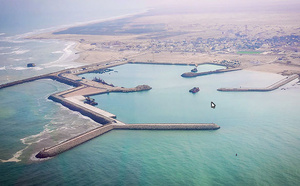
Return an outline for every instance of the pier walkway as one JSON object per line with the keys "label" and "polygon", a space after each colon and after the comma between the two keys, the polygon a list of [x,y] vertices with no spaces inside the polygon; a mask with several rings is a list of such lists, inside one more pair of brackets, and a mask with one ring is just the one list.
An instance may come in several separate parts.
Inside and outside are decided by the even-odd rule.
{"label": "pier walkway", "polygon": [[292,75],[281,80],[267,87],[263,88],[220,88],[216,90],[221,91],[232,91],[230,92],[237,91],[259,91],[257,92],[266,91],[271,91],[276,89],[300,77],[298,76],[300,75],[295,74],[293,75]]}
{"label": "pier walkway", "polygon": [[73,96],[75,97],[70,97],[64,98],[67,100],[73,103],[74,104],[78,105],[85,108],[85,109],[90,110],[94,112],[98,113],[109,118],[116,118],[116,115],[110,113],[101,109],[88,104],[86,104],[84,103],[85,97],[83,96]]}

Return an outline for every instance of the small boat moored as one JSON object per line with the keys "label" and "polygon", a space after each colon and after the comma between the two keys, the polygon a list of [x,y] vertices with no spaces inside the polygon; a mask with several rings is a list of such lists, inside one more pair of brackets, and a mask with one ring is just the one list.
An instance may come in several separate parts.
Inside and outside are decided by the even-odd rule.
{"label": "small boat moored", "polygon": [[198,72],[197,67],[195,67],[195,68],[190,71],[192,72]]}
{"label": "small boat moored", "polygon": [[27,67],[35,67],[37,65],[34,63],[29,63],[28,62]]}
{"label": "small boat moored", "polygon": [[98,103],[94,101],[96,100],[92,99],[88,96],[86,96],[85,99],[84,103],[94,106],[99,104]]}
{"label": "small boat moored", "polygon": [[194,93],[196,93],[200,91],[199,87],[195,87],[191,89],[190,88],[189,92]]}

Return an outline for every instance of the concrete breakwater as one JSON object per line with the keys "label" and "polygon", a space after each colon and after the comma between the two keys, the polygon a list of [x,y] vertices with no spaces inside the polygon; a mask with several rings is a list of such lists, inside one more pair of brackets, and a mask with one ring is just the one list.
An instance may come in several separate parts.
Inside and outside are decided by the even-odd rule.
{"label": "concrete breakwater", "polygon": [[267,87],[263,88],[220,88],[216,90],[221,91],[232,91],[230,92],[237,91],[258,91],[256,92],[270,91],[274,90],[292,81],[300,77],[298,76],[300,75],[295,74],[293,75],[292,75],[281,80]]}
{"label": "concrete breakwater", "polygon": [[82,85],[81,82],[77,81],[67,78],[63,77],[62,75],[71,71],[77,71],[79,72],[73,74],[79,74],[86,73],[92,71],[96,69],[102,69],[111,67],[124,64],[128,63],[126,62],[118,62],[120,63],[108,64],[110,65],[100,63],[98,64],[87,65],[75,68],[71,68],[66,70],[63,70],[52,73],[41,75],[36,76],[15,81],[3,84],[0,85],[0,89],[9,87],[29,82],[35,81],[41,79],[50,79],[76,87]]}
{"label": "concrete breakwater", "polygon": [[94,129],[84,133],[80,135],[67,140],[51,147],[43,149],[43,150],[38,153],[35,157],[38,158],[44,158],[53,157],[72,148],[81,144],[96,137],[108,132],[113,129],[113,126],[111,125],[108,125],[104,126],[98,127]]}
{"label": "concrete breakwater", "polygon": [[99,127],[96,128],[77,136],[62,142],[58,144],[48,148],[46,148],[40,151],[35,157],[38,158],[44,158],[53,157],[59,154],[77,146],[96,137],[97,137],[114,129],[123,130],[216,130],[220,128],[218,125],[212,123],[210,124],[205,124],[196,123],[192,124],[128,124],[122,125],[110,124]]}
{"label": "concrete breakwater", "polygon": [[221,69],[213,71],[201,72],[197,73],[193,72],[187,72],[182,74],[181,76],[184,77],[194,77],[206,75],[213,74],[222,73],[235,71],[242,70],[241,68],[229,68],[227,69]]}
{"label": "concrete breakwater", "polygon": [[99,113],[87,108],[77,104],[74,104],[74,102],[68,100],[56,94],[54,94],[49,96],[49,99],[54,101],[60,103],[70,109],[74,111],[77,111],[86,116],[99,123],[104,124],[108,124],[113,122],[113,119],[109,117],[103,115]]}
{"label": "concrete breakwater", "polygon": [[0,89],[9,87],[14,86],[16,85],[30,82],[42,79],[50,79],[66,84],[73,86],[79,86],[81,85],[80,82],[74,81],[70,79],[58,76],[57,76],[54,74],[44,74],[46,75],[42,75],[29,78],[24,79],[11,82],[3,84],[0,85]]}
{"label": "concrete breakwater", "polygon": [[11,82],[3,84],[0,85],[0,89],[10,87],[16,85],[25,83],[30,82],[41,79],[51,78],[52,76],[49,74],[45,74],[47,75],[42,75],[29,78],[24,79]]}
{"label": "concrete breakwater", "polygon": [[118,125],[114,125],[114,129],[136,130],[216,130],[220,128],[221,127],[217,125],[212,123],[210,124],[191,123],[172,124],[168,123],[163,123],[165,124],[134,124]]}

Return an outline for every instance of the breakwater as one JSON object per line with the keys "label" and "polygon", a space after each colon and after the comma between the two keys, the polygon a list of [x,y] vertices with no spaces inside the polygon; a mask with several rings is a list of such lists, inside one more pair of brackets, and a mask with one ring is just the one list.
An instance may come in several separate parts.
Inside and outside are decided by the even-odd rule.
{"label": "breakwater", "polygon": [[73,80],[68,78],[63,77],[61,74],[56,75],[58,76],[54,75],[48,77],[51,79],[65,84],[72,86],[77,87],[82,85],[82,83],[78,81]]}
{"label": "breakwater", "polygon": [[39,158],[44,158],[53,157],[59,154],[75,147],[83,143],[101,135],[115,129],[120,130],[216,130],[220,128],[218,125],[212,123],[210,124],[193,123],[187,124],[170,124],[164,123],[166,124],[128,124],[122,125],[110,124],[95,128],[82,134],[69,139],[51,147],[42,150],[34,157]]}
{"label": "breakwater", "polygon": [[11,82],[3,84],[0,85],[0,89],[9,87],[14,86],[16,85],[25,83],[30,82],[41,79],[44,79],[51,78],[51,75],[49,74],[45,74],[47,75],[42,75],[29,78],[24,79]]}
{"label": "breakwater", "polygon": [[267,87],[263,88],[220,88],[216,90],[221,91],[232,91],[230,92],[237,91],[255,91],[259,92],[270,91],[274,90],[292,81],[300,77],[298,76],[300,75],[295,74],[293,75],[292,75],[281,80]]}
{"label": "breakwater", "polygon": [[126,62],[117,62],[119,63],[106,64],[98,63],[100,64],[95,64],[87,65],[75,68],[72,68],[64,70],[59,71],[52,73],[36,76],[15,81],[3,84],[0,85],[0,89],[9,87],[29,82],[35,81],[41,79],[50,79],[66,84],[77,87],[78,86],[82,85],[82,83],[78,81],[74,80],[64,77],[63,76],[64,73],[69,73],[72,71],[76,71],[75,75],[91,72],[95,70],[96,69],[103,69],[107,68],[124,64],[128,63]]}
{"label": "breakwater", "polygon": [[104,115],[82,106],[74,103],[73,102],[66,99],[57,94],[52,94],[54,95],[50,95],[49,98],[51,100],[60,103],[66,107],[74,111],[77,111],[81,113],[81,114],[86,116],[99,123],[104,124],[108,124],[113,122],[113,119],[109,117],[105,116]]}
{"label": "breakwater", "polygon": [[242,70],[241,68],[229,68],[227,69],[221,69],[213,71],[201,72],[197,73],[193,72],[187,72],[182,74],[181,76],[184,77],[194,77],[206,75],[221,73],[223,73],[235,71]]}
{"label": "breakwater", "polygon": [[38,158],[44,158],[53,157],[72,148],[77,146],[85,142],[103,134],[113,129],[113,126],[111,125],[108,125],[104,126],[98,127],[94,129],[84,133],[80,135],[67,140],[51,147],[43,149],[43,150],[38,153],[35,157]]}
{"label": "breakwater", "polygon": [[66,84],[73,86],[80,86],[81,84],[81,83],[64,77],[53,74],[44,74],[46,75],[42,75],[31,77],[32,78],[27,78],[20,80],[15,81],[3,84],[0,85],[0,89],[9,87],[14,86],[16,85],[30,82],[42,79],[50,79]]}
{"label": "breakwater", "polygon": [[134,124],[118,125],[114,125],[114,129],[134,130],[216,130],[220,128],[221,127],[217,125],[212,123],[210,124],[191,123],[172,124],[168,123],[164,123],[162,124]]}

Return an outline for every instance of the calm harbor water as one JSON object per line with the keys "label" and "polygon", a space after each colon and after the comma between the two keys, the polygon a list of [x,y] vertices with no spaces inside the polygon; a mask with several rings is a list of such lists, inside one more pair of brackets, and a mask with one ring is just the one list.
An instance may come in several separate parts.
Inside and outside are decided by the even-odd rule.
{"label": "calm harbor water", "polygon": [[[118,119],[128,123],[161,122],[214,122],[221,126],[221,130],[213,131],[113,131],[49,160],[45,161],[30,163],[25,160],[17,163],[1,163],[1,182],[6,183],[31,184],[73,184],[84,185],[88,184],[109,185],[295,185],[299,182],[300,150],[299,125],[300,117],[298,113],[300,104],[299,93],[299,86],[292,82],[284,87],[286,90],[277,90],[270,92],[245,92],[235,93],[217,92],[216,88],[222,87],[245,86],[266,86],[283,77],[275,74],[247,71],[241,71],[200,77],[189,79],[181,78],[180,74],[193,68],[190,66],[140,65],[129,64],[113,68],[116,72],[98,75],[108,82],[117,85],[129,87],[142,83],[151,85],[153,89],[147,92],[133,93],[114,93],[94,96],[100,107],[105,109],[117,115]],[[187,91],[194,86],[199,86],[201,90],[196,94],[192,94]],[[206,65],[198,67],[203,70],[221,68],[212,65]],[[68,87],[55,82],[55,90]],[[216,109],[210,109],[210,101],[214,101],[217,105]],[[47,108],[58,107],[55,103],[49,102]],[[35,133],[29,128],[21,132]],[[96,74],[85,74],[88,79]],[[52,81],[40,82],[45,85]],[[34,129],[39,131],[42,124]],[[68,127],[73,126],[70,119]],[[72,119],[78,121],[78,115]]]}

